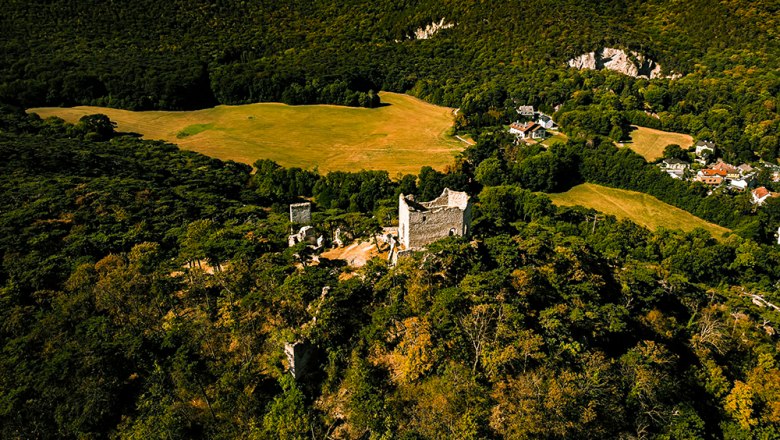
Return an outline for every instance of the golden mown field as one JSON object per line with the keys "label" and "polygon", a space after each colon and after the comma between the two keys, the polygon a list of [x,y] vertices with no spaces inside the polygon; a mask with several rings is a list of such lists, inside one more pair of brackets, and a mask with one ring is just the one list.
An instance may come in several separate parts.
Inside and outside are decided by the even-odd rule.
{"label": "golden mown field", "polygon": [[679,144],[684,150],[693,145],[693,139],[690,135],[664,131],[638,126],[632,126],[631,137],[630,141],[624,143],[624,146],[630,148],[650,162],[662,157],[664,149],[668,144]]}
{"label": "golden mown field", "polygon": [[104,113],[118,124],[118,131],[140,133],[147,139],[158,139],[178,144],[181,148],[195,151],[220,159],[237,161],[251,164],[258,159],[272,159],[284,166],[310,169],[317,167],[322,172],[337,170],[356,171],[363,169],[387,170],[393,178],[399,173],[417,173],[424,164],[440,170],[452,163],[454,156],[466,145],[447,134],[453,123],[452,109],[429,104],[408,95],[382,92],[380,96],[385,106],[373,109],[323,105],[290,106],[277,103],[264,103],[234,106],[223,106],[193,111],[153,111],[135,112],[101,107],[35,108],[27,110],[43,117],[57,116],[73,123],[86,114]]}
{"label": "golden mown field", "polygon": [[680,229],[687,232],[699,227],[706,229],[716,238],[721,238],[724,233],[729,232],[727,228],[708,222],[685,211],[665,203],[652,196],[638,192],[612,188],[590,183],[586,183],[574,187],[567,192],[549,195],[554,204],[562,206],[580,205],[588,208],[592,208],[609,215],[624,219],[628,219],[651,230],[661,227],[669,229]]}

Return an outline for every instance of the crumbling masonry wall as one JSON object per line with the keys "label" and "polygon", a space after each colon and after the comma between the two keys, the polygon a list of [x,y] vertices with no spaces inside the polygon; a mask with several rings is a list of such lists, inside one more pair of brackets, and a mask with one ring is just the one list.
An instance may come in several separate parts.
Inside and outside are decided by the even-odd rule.
{"label": "crumbling masonry wall", "polygon": [[308,366],[312,356],[312,347],[309,343],[303,342],[296,342],[292,343],[286,343],[284,347],[285,354],[287,358],[288,368],[291,375],[297,380],[306,374]]}
{"label": "crumbling masonry wall", "polygon": [[464,192],[452,191],[446,188],[439,197],[429,202],[416,202],[413,195],[406,196],[401,194],[399,198],[399,241],[407,250],[421,248],[435,241],[448,236],[469,236],[471,220],[471,205],[468,195]]}
{"label": "crumbling masonry wall", "polygon": [[289,206],[290,212],[290,222],[296,224],[303,225],[307,225],[311,223],[311,203],[307,202],[303,203],[292,204]]}

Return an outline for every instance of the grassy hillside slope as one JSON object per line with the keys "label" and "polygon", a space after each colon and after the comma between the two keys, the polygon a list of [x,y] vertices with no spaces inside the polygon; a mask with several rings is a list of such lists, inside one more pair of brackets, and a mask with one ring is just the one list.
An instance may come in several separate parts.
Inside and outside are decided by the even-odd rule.
{"label": "grassy hillside slope", "polygon": [[632,126],[631,137],[630,141],[623,144],[642,156],[647,160],[651,162],[663,156],[663,152],[665,147],[670,144],[678,144],[685,150],[693,144],[693,138],[689,135],[680,133],[668,132],[640,126]]}
{"label": "grassy hillside slope", "polygon": [[321,171],[373,169],[386,170],[393,176],[399,173],[417,173],[424,164],[440,169],[452,163],[453,157],[465,144],[445,134],[453,122],[452,109],[429,104],[407,95],[382,92],[382,102],[389,104],[375,109],[355,108],[325,105],[295,106],[273,103],[218,107],[194,111],[160,111],[138,112],[96,107],[54,108],[30,109],[42,117],[57,116],[73,123],[86,114],[104,113],[118,123],[118,130],[139,133],[148,139],[160,139],[178,144],[183,148],[226,160],[232,160],[251,164],[258,159],[271,159],[285,166],[309,169],[317,166]]}
{"label": "grassy hillside slope", "polygon": [[597,210],[606,214],[630,220],[651,230],[661,227],[672,229],[680,229],[686,232],[698,227],[706,229],[716,238],[720,238],[728,229],[703,220],[687,212],[660,201],[654,197],[642,193],[611,188],[595,184],[586,183],[575,187],[565,193],[549,194],[554,203],[561,206],[570,206],[579,205]]}

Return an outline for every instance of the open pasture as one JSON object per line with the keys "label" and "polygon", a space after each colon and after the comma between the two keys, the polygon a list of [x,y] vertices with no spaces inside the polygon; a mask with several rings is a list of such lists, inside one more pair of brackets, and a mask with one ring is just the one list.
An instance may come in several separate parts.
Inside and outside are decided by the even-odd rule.
{"label": "open pasture", "polygon": [[258,159],[272,159],[284,166],[311,169],[316,167],[322,172],[329,171],[387,170],[393,178],[399,173],[417,173],[422,166],[429,165],[440,170],[451,164],[455,156],[466,144],[447,134],[453,123],[453,109],[433,105],[404,94],[381,92],[381,99],[385,105],[373,109],[323,105],[290,106],[278,103],[263,103],[234,106],[224,106],[192,111],[151,111],[137,112],[108,108],[83,106],[71,108],[36,108],[28,109],[44,118],[54,116],[73,122],[87,114],[104,113],[116,122],[118,131],[139,133],[146,139],[159,139],[178,144],[181,148],[195,151],[224,160],[232,160],[251,164]]}
{"label": "open pasture", "polygon": [[684,150],[693,145],[693,139],[690,135],[671,132],[667,132],[650,128],[637,126],[632,126],[632,130],[630,133],[631,140],[623,143],[624,146],[630,148],[650,162],[662,157],[664,149],[668,144],[678,144]]}
{"label": "open pasture", "polygon": [[680,229],[687,232],[699,227],[706,229],[717,239],[730,230],[720,226],[706,221],[683,210],[663,202],[652,196],[639,192],[612,188],[590,183],[585,183],[574,187],[567,192],[549,195],[554,204],[561,206],[570,206],[579,205],[597,210],[604,213],[618,218],[630,220],[651,230],[661,227],[669,229]]}

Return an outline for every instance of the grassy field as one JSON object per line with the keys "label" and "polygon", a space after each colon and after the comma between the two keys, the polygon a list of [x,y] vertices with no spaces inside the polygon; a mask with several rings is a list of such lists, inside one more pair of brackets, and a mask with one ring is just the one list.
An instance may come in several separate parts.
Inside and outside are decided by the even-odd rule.
{"label": "grassy field", "polygon": [[[565,143],[568,139],[568,137],[564,134],[560,132],[556,132],[550,137],[549,137],[543,141],[542,140],[542,144],[548,147],[553,143],[556,142],[561,142]],[[550,133],[549,131],[548,134]]]}
{"label": "grassy field", "polygon": [[592,208],[609,215],[630,220],[651,230],[661,227],[672,229],[681,229],[687,232],[697,227],[701,227],[707,230],[716,238],[721,238],[729,229],[705,221],[683,210],[672,206],[644,193],[611,188],[594,184],[586,183],[575,187],[565,193],[549,194],[555,205],[566,206],[580,205],[588,208]]}
{"label": "grassy field", "polygon": [[375,109],[355,108],[326,105],[292,106],[276,103],[266,103],[235,106],[221,106],[202,110],[181,112],[159,111],[137,112],[98,107],[46,108],[28,109],[44,117],[57,116],[73,123],[86,114],[104,113],[117,123],[119,131],[140,133],[147,139],[159,139],[178,144],[181,148],[191,150],[222,159],[250,163],[262,158],[272,159],[285,166],[295,166],[310,169],[317,166],[320,171],[373,169],[387,170],[393,178],[399,173],[417,173],[424,164],[440,169],[452,163],[454,155],[466,145],[446,133],[453,123],[452,109],[432,105],[407,95],[383,92],[381,96],[384,106]]}
{"label": "grassy field", "polygon": [[670,144],[678,144],[685,150],[693,144],[693,138],[689,135],[671,132],[666,132],[649,128],[637,126],[632,126],[631,136],[631,140],[623,144],[643,156],[648,161],[653,161],[663,156],[663,152],[665,147]]}

